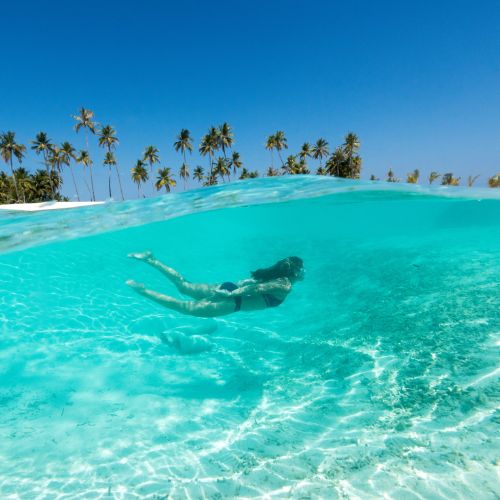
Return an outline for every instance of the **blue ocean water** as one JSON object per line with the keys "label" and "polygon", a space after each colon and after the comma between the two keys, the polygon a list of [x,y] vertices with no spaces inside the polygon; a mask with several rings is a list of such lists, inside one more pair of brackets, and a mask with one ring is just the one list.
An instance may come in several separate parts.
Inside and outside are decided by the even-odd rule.
{"label": "blue ocean water", "polygon": [[[498,498],[500,296],[500,195],[495,190],[427,189],[414,186],[297,176],[292,178],[260,179],[158,198],[62,212],[0,215],[0,498],[368,498]],[[178,296],[173,286],[153,268],[127,258],[128,252],[148,250],[193,281],[214,283],[245,278],[251,271],[289,255],[298,255],[305,261],[306,277],[279,308],[209,319],[190,318],[163,308],[132,292],[124,283],[130,277],[156,290]]]}

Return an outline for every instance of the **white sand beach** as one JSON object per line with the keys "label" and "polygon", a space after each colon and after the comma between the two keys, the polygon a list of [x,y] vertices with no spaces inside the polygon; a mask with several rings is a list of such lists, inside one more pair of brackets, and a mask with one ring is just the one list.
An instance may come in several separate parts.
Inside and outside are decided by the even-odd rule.
{"label": "white sand beach", "polygon": [[0,205],[0,210],[8,211],[29,212],[34,212],[52,210],[57,210],[77,208],[83,207],[103,204],[105,202],[54,202],[51,201],[47,202],[35,203],[13,204],[8,204]]}

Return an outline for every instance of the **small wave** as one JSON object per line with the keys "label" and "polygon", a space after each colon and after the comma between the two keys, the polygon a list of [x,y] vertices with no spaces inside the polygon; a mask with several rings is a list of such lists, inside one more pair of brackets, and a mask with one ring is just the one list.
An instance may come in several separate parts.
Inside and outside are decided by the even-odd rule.
{"label": "small wave", "polygon": [[362,181],[329,177],[306,176],[262,178],[194,190],[182,193],[174,193],[148,199],[119,202],[109,202],[102,205],[63,211],[57,211],[22,214],[11,212],[0,213],[0,252],[14,251],[55,241],[71,239],[162,221],[195,213],[241,206],[275,203],[333,195],[341,195],[357,201],[380,200],[384,197],[412,196],[478,200],[487,199],[500,199],[500,190],[488,189],[475,189],[440,186],[430,187],[401,183],[389,183],[381,181]]}

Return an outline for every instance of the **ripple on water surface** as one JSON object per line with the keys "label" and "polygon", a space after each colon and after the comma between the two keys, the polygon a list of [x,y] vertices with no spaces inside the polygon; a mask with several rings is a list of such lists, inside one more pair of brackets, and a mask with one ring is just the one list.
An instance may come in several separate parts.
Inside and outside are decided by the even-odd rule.
{"label": "ripple on water surface", "polygon": [[[169,495],[174,498],[264,497],[348,497],[437,498],[498,497],[498,349],[500,333],[500,200],[423,195],[406,187],[389,191],[360,189],[357,183],[332,184],[307,179],[240,184],[178,197],[178,213],[167,199],[99,208],[99,218],[86,209],[73,217],[86,224],[79,234],[69,214],[0,219],[0,238],[8,252],[0,256],[0,496],[155,498]],[[131,277],[163,292],[177,294],[171,285],[152,269],[126,258],[128,252],[150,248],[162,260],[186,274],[189,279],[210,282],[235,280],[286,255],[300,255],[306,263],[306,278],[279,308],[209,320],[187,318],[170,312],[132,293],[123,283]],[[50,244],[26,248],[47,240]]]}

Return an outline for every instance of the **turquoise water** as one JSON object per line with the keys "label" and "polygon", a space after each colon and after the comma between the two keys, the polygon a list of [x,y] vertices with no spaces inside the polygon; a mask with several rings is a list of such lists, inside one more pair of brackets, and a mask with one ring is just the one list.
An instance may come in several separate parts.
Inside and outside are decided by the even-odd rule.
{"label": "turquoise water", "polygon": [[[39,498],[381,498],[498,498],[500,293],[500,195],[493,190],[427,189],[408,186],[300,177],[258,180],[154,199],[66,212],[0,216],[0,497]],[[305,260],[306,277],[279,308],[212,319],[189,318],[167,310],[133,293],[123,282],[132,277],[157,290],[177,296],[175,288],[153,269],[125,257],[130,252],[148,249],[194,281],[219,282],[247,277],[249,271],[293,254]]]}

